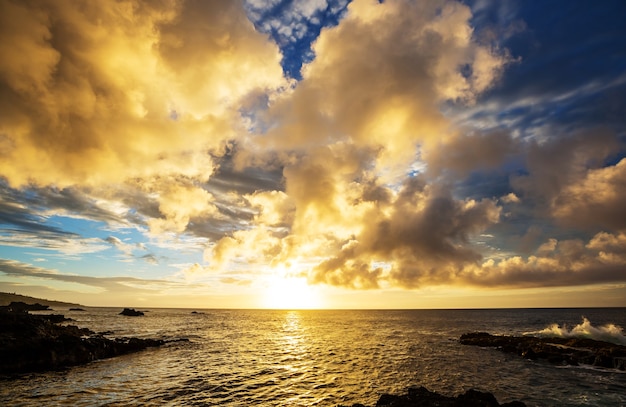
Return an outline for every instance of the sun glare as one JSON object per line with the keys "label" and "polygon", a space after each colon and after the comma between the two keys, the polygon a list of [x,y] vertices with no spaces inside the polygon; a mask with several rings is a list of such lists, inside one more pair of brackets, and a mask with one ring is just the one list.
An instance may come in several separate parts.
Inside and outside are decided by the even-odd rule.
{"label": "sun glare", "polygon": [[308,285],[305,278],[288,276],[274,275],[268,281],[268,285],[263,297],[263,307],[270,309],[289,309],[293,310],[300,309],[314,309],[322,307],[322,302],[320,296],[315,287]]}

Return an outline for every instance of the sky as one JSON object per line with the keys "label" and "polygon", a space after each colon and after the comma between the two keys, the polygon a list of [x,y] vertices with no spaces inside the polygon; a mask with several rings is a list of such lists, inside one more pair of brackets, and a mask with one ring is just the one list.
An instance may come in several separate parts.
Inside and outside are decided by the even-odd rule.
{"label": "sky", "polygon": [[457,308],[626,306],[626,14],[623,0],[584,1],[402,0],[91,1],[0,0],[0,291],[99,306],[225,308]]}

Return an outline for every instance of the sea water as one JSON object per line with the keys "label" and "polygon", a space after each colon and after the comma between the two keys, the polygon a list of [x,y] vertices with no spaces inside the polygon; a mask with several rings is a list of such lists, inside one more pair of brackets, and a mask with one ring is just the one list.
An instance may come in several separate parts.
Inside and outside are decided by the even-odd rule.
{"label": "sea water", "polygon": [[187,309],[148,309],[144,317],[123,317],[117,308],[87,308],[85,312],[57,310],[74,319],[73,324],[115,337],[128,336],[169,339],[188,338],[190,342],[175,342],[162,347],[53,372],[35,373],[0,379],[0,406],[127,406],[160,405],[183,406],[333,406],[357,403],[373,406],[381,393],[403,393],[408,386],[421,385],[445,395],[455,395],[471,388],[492,392],[500,402],[520,400],[531,406],[626,406],[626,372],[588,367],[555,366],[543,361],[530,361],[492,349],[461,345],[457,339],[464,332],[484,331],[494,334],[581,335],[619,341],[625,341],[626,309],[397,310],[278,311],[258,310],[198,310],[194,313]]}

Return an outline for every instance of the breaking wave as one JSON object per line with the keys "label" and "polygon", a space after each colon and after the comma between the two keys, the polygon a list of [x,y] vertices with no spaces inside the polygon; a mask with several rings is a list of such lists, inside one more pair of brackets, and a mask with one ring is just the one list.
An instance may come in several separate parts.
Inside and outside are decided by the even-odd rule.
{"label": "breaking wave", "polygon": [[544,337],[584,338],[598,340],[622,345],[626,345],[626,335],[621,327],[613,324],[609,324],[598,327],[593,326],[587,318],[583,317],[583,322],[570,329],[564,323],[563,327],[557,324],[553,324],[539,331],[527,332],[523,334],[526,335]]}

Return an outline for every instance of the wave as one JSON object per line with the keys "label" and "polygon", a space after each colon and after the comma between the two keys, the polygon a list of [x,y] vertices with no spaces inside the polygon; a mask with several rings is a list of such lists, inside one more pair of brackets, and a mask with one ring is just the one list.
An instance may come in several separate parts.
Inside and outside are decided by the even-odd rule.
{"label": "wave", "polygon": [[583,322],[568,330],[567,325],[561,326],[557,324],[553,324],[539,331],[527,332],[523,335],[545,337],[583,338],[598,340],[622,345],[626,345],[626,336],[622,328],[614,324],[609,324],[598,327],[593,326],[587,318],[583,317]]}

